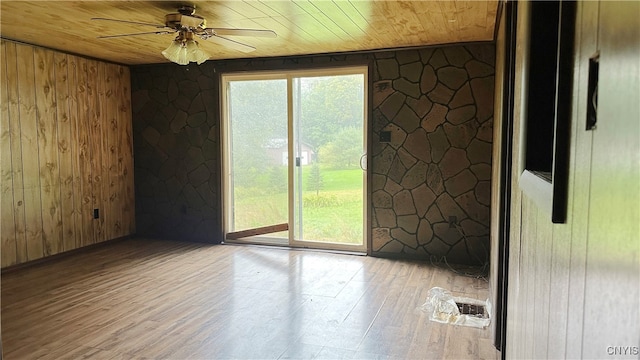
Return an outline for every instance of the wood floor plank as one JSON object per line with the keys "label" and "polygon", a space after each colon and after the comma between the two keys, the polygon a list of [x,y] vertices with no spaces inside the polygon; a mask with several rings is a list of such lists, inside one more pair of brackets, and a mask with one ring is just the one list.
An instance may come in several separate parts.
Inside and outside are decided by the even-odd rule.
{"label": "wood floor plank", "polygon": [[82,253],[2,274],[2,337],[5,359],[37,358],[48,359],[71,358],[242,358],[284,359],[289,358],[457,358],[498,358],[490,342],[489,330],[459,327],[431,322],[420,308],[433,285],[451,286],[466,294],[477,294],[487,291],[487,282],[460,276],[427,263],[318,252],[247,246],[196,244],[143,239],[132,239],[92,249]]}

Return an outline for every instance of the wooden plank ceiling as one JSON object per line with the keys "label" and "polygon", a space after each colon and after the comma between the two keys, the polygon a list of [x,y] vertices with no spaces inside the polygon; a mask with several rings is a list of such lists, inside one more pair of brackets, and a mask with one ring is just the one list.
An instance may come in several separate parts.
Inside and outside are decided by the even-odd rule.
{"label": "wooden plank ceiling", "polygon": [[[215,59],[279,56],[393,48],[403,47],[492,40],[497,10],[497,0],[479,1],[384,1],[342,0],[285,1],[274,0],[197,1],[187,3],[196,5],[196,14],[205,17],[208,27],[271,29],[278,34],[277,38],[229,37],[258,48],[254,52],[245,53],[223,47],[213,42],[201,40],[199,45]],[[172,1],[13,1],[1,0],[0,5],[0,31],[2,37],[124,64],[139,64],[168,62],[160,53],[173,41],[174,34],[133,36],[98,40],[97,36],[152,31],[156,30],[151,27],[103,21],[92,21],[91,17],[102,17],[163,25],[165,14],[175,13],[180,5],[188,4]]]}

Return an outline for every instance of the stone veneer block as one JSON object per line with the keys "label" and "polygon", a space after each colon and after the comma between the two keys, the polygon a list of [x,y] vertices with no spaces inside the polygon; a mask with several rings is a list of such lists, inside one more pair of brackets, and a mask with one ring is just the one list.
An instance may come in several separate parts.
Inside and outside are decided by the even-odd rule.
{"label": "stone veneer block", "polygon": [[477,201],[480,203],[487,206],[490,206],[491,200],[491,186],[489,181],[483,181],[478,183],[475,189],[475,193]]}
{"label": "stone veneer block", "polygon": [[197,187],[209,179],[209,171],[205,165],[201,163],[201,165],[191,172],[189,173],[188,177],[190,181],[190,183]]}
{"label": "stone veneer block", "polygon": [[377,219],[380,227],[393,228],[397,226],[397,218],[395,214],[392,209],[378,208],[375,210]]}
{"label": "stone veneer block", "polygon": [[488,207],[479,203],[476,199],[473,191],[470,191],[455,198],[455,200],[458,204],[466,209],[466,213],[468,214],[470,218],[480,223],[486,223],[490,220],[489,218],[490,216]]}
{"label": "stone veneer block", "polygon": [[441,82],[450,89],[455,90],[459,89],[462,85],[466,83],[469,77],[466,70],[464,69],[452,66],[441,67],[437,72],[437,76],[440,82]]}
{"label": "stone veneer block", "polygon": [[417,248],[418,247],[418,243],[416,237],[416,235],[412,234],[410,234],[404,230],[400,228],[395,228],[391,230],[391,234],[392,238],[396,239],[403,244],[413,249]]}
{"label": "stone veneer block", "polygon": [[386,177],[382,175],[377,174],[373,174],[372,176],[371,191],[374,192],[377,190],[383,189],[386,181]]}
{"label": "stone veneer block", "polygon": [[486,234],[486,226],[479,223],[471,219],[466,219],[460,222],[460,226],[464,229],[465,229],[465,234],[468,236],[482,236]]}
{"label": "stone veneer block", "polygon": [[443,128],[449,142],[453,146],[459,148],[467,148],[471,141],[477,134],[479,125],[476,121],[469,121],[459,125],[452,125],[449,123],[444,124]]}
{"label": "stone veneer block", "polygon": [[403,229],[405,231],[410,234],[415,234],[418,228],[418,225],[420,220],[417,215],[408,215],[398,216],[397,222],[399,227]]}
{"label": "stone veneer block", "polygon": [[185,111],[177,110],[173,118],[170,123],[170,128],[172,132],[177,134],[178,133],[187,125],[187,121],[188,115]]}
{"label": "stone veneer block", "polygon": [[434,51],[434,48],[425,48],[418,50],[418,51],[420,55],[420,58],[423,64],[427,64],[429,61]]}
{"label": "stone veneer block", "polygon": [[404,104],[406,97],[403,93],[399,92],[395,92],[390,96],[381,104],[379,108],[384,116],[388,119],[394,119],[396,115],[400,110]]}
{"label": "stone veneer block", "polygon": [[424,129],[420,128],[408,135],[403,146],[409,154],[411,154],[418,159],[428,163],[432,162],[431,155],[431,149],[427,146],[428,144],[426,133]]}
{"label": "stone veneer block", "polygon": [[399,78],[399,73],[398,62],[393,58],[388,59],[381,59],[376,61],[378,71],[380,75],[381,80],[391,80]]}
{"label": "stone veneer block", "polygon": [[412,132],[420,126],[420,118],[413,112],[409,106],[405,104],[401,109],[393,120],[393,122],[408,133]]}
{"label": "stone veneer block", "polygon": [[393,208],[397,216],[404,215],[414,214],[416,211],[411,194],[408,190],[403,190],[393,196]]}
{"label": "stone veneer block", "polygon": [[160,168],[158,173],[158,177],[163,180],[167,180],[171,178],[175,175],[177,167],[177,159],[173,158],[168,158],[162,165]]}
{"label": "stone veneer block", "polygon": [[455,197],[475,188],[476,184],[478,183],[477,180],[471,171],[466,169],[460,173],[452,177],[445,181],[445,186],[446,190],[450,195]]}
{"label": "stone veneer block", "polygon": [[197,94],[193,99],[191,103],[188,111],[190,114],[194,114],[204,112],[206,111],[204,104],[202,100],[201,94]]}
{"label": "stone veneer block", "polygon": [[197,127],[201,125],[206,123],[207,119],[207,115],[206,112],[201,112],[190,115],[187,120],[187,124],[192,127]]}
{"label": "stone veneer block", "polygon": [[420,56],[418,52],[416,51],[400,51],[396,53],[397,60],[400,65],[406,64],[414,62],[420,61]]}
{"label": "stone veneer block", "polygon": [[389,96],[393,94],[395,90],[393,88],[391,80],[384,80],[382,81],[378,81],[373,84],[373,102],[376,104],[382,104]]}
{"label": "stone veneer block", "polygon": [[429,64],[435,69],[445,66],[449,64],[443,53],[442,49],[438,49],[436,50],[435,50],[429,61]]}
{"label": "stone veneer block", "polygon": [[452,124],[456,125],[461,124],[472,119],[476,114],[476,106],[472,104],[473,105],[468,105],[454,109],[448,112],[446,116],[447,120]]}
{"label": "stone veneer block", "polygon": [[491,178],[491,166],[488,164],[478,163],[480,164],[474,164],[470,166],[471,171],[475,174],[476,178],[481,181],[484,180],[490,180]]}
{"label": "stone veneer block", "polygon": [[400,78],[393,81],[393,88],[407,95],[417,99],[421,96],[420,85],[416,83],[413,83],[404,78]]}
{"label": "stone veneer block", "polygon": [[380,251],[382,253],[391,253],[398,254],[403,253],[403,249],[406,247],[399,241],[390,241],[381,248]]}
{"label": "stone veneer block", "polygon": [[490,119],[482,123],[478,130],[477,137],[480,140],[490,143],[492,142],[493,134],[493,122],[491,117]]}
{"label": "stone veneer block", "polygon": [[142,133],[142,135],[146,141],[150,144],[154,145],[157,144],[160,138],[161,134],[154,128],[148,125]]}
{"label": "stone veneer block", "polygon": [[421,76],[420,83],[420,88],[423,94],[427,93],[434,89],[436,85],[438,80],[435,72],[432,66],[428,65],[425,65]]}
{"label": "stone veneer block", "polygon": [[413,189],[420,185],[425,183],[428,166],[425,162],[419,161],[412,167],[407,171],[402,180],[400,184],[404,189]]}
{"label": "stone veneer block", "polygon": [[449,64],[459,67],[463,67],[468,61],[472,59],[472,57],[469,53],[464,47],[460,46],[451,46],[449,47],[444,47],[443,50],[445,56]]}
{"label": "stone veneer block", "polygon": [[461,206],[447,193],[443,193],[437,198],[436,203],[441,214],[445,220],[451,216],[455,216],[460,221],[468,217],[464,210],[462,210]]}
{"label": "stone veneer block", "polygon": [[372,202],[374,207],[379,208],[392,208],[392,197],[388,193],[383,190],[377,190],[379,191],[375,191],[372,195]]}
{"label": "stone veneer block", "polygon": [[444,190],[444,184],[442,174],[438,165],[434,164],[429,164],[427,172],[427,186],[436,194],[441,194]]}
{"label": "stone veneer block", "polygon": [[386,183],[384,187],[384,190],[392,196],[403,190],[403,187],[401,186],[396,182],[389,178],[388,178]]}
{"label": "stone veneer block", "polygon": [[489,76],[489,77],[472,79],[470,83],[473,95],[476,101],[478,110],[477,115],[478,120],[482,122],[490,118],[493,114],[494,85],[495,80],[493,76]]}
{"label": "stone veneer block", "polygon": [[400,75],[405,78],[412,83],[419,83],[421,75],[421,71],[423,67],[422,63],[419,61],[414,62],[403,65],[400,66]]}
{"label": "stone veneer block", "polygon": [[392,239],[389,232],[389,229],[383,228],[374,228],[372,231],[372,239],[373,251],[378,251],[385,245],[391,241]]}
{"label": "stone veneer block", "polygon": [[194,99],[198,94],[200,91],[199,85],[196,81],[188,80],[183,80],[178,82],[178,87],[181,95],[182,95],[188,99]]}
{"label": "stone veneer block", "polygon": [[495,62],[495,48],[487,44],[473,44],[475,45],[470,45],[466,47],[468,51],[472,54],[475,59],[483,62],[489,65],[494,66]]}
{"label": "stone veneer block", "polygon": [[450,148],[444,156],[440,163],[440,167],[442,170],[442,175],[445,180],[459,173],[471,164],[467,158],[467,152],[461,149],[455,148]]}
{"label": "stone veneer block", "polygon": [[419,99],[407,98],[407,104],[415,113],[419,118],[423,118],[427,114],[431,108],[433,104],[426,96],[422,95]]}
{"label": "stone veneer block", "polygon": [[494,68],[485,63],[479,61],[474,59],[466,63],[465,67],[468,73],[471,78],[486,77],[494,74]]}
{"label": "stone veneer block", "polygon": [[440,161],[445,153],[446,153],[450,146],[445,133],[442,127],[438,127],[434,132],[428,134],[429,144],[430,144],[432,160],[436,163]]}
{"label": "stone veneer block", "polygon": [[440,125],[444,123],[447,115],[448,109],[447,107],[440,104],[434,104],[431,110],[423,120],[422,119],[421,126],[428,132],[433,132]]}
{"label": "stone veneer block", "polygon": [[416,158],[403,148],[402,147],[398,149],[398,154],[397,152],[398,157],[402,163],[406,168],[410,168],[418,161]]}
{"label": "stone veneer block", "polygon": [[454,91],[446,87],[446,86],[439,82],[436,86],[435,89],[428,94],[429,99],[435,103],[444,104],[444,105],[448,104],[452,97],[454,93]]}
{"label": "stone veneer block", "polygon": [[386,146],[380,154],[374,156],[373,160],[372,171],[379,174],[387,175],[390,168],[393,160],[395,156],[395,151],[390,146]]}
{"label": "stone veneer block", "polygon": [[436,197],[432,190],[427,187],[426,183],[424,183],[410,191],[413,197],[414,205],[418,216],[422,217],[426,214],[427,210],[430,206],[435,201]]}
{"label": "stone veneer block", "polygon": [[431,225],[427,220],[421,218],[418,228],[416,237],[419,244],[427,244],[432,241],[433,235],[433,231]]}
{"label": "stone veneer block", "polygon": [[[389,124],[390,121],[385,116],[379,108],[375,108],[373,112],[373,124],[372,129],[375,133],[379,133],[385,126]],[[378,141],[374,141],[374,146],[380,144]]]}
{"label": "stone veneer block", "polygon": [[486,142],[481,141],[474,139],[470,144],[467,151],[469,160],[473,164],[481,163],[485,163],[490,164],[491,162],[491,144]]}
{"label": "stone veneer block", "polygon": [[204,140],[206,137],[205,131],[208,131],[208,128],[205,124],[205,130],[201,127],[186,127],[185,130],[186,133],[188,138],[191,145],[197,147],[201,147],[203,144]]}
{"label": "stone veneer block", "polygon": [[428,220],[430,224],[433,224],[444,221],[444,218],[440,212],[438,205],[435,203],[431,205],[424,218]]}
{"label": "stone veneer block", "polygon": [[470,83],[466,82],[460,89],[458,89],[451,101],[448,105],[450,109],[455,109],[462,106],[466,105],[470,105],[474,104],[474,100],[471,91]]}
{"label": "stone veneer block", "polygon": [[389,170],[388,175],[387,175],[389,179],[395,181],[396,183],[400,183],[405,174],[407,170],[407,169],[402,163],[400,159],[396,156],[393,161]]}
{"label": "stone veneer block", "polygon": [[454,245],[462,240],[462,235],[457,228],[451,226],[447,223],[438,223],[433,225],[433,230],[435,235],[446,243],[450,245]]}

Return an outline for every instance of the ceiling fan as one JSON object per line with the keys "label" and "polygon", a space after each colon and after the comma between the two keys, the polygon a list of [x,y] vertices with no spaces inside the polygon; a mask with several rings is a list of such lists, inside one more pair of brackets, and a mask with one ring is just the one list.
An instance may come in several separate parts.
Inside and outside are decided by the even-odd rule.
{"label": "ceiling fan", "polygon": [[178,12],[165,15],[165,25],[115,19],[95,17],[90,20],[110,21],[143,26],[151,26],[161,30],[145,32],[101,36],[97,37],[101,39],[154,34],[178,34],[169,47],[161,53],[171,61],[185,66],[190,62],[204,63],[210,56],[198,47],[198,43],[194,40],[196,36],[203,40],[208,40],[229,48],[244,52],[254,51],[255,47],[222,36],[220,35],[237,36],[247,36],[275,38],[277,34],[271,30],[222,28],[206,28],[206,19],[195,14],[195,5],[185,5],[178,8]]}

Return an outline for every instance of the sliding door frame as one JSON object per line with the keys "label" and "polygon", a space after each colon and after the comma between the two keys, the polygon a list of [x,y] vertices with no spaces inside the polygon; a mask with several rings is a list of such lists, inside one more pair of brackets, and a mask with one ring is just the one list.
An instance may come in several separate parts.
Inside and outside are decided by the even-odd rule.
{"label": "sliding door frame", "polygon": [[[221,196],[222,240],[230,242],[268,244],[295,247],[309,247],[324,249],[371,253],[371,199],[369,185],[372,177],[370,169],[371,157],[371,146],[370,137],[372,132],[371,125],[372,111],[371,107],[372,101],[372,61],[355,63],[347,62],[330,66],[323,66],[301,69],[270,69],[249,71],[230,71],[221,73],[219,77],[220,103],[221,169]],[[258,80],[268,80],[283,79],[287,81],[287,117],[288,139],[294,139],[293,98],[293,79],[300,77],[312,77],[349,75],[363,74],[363,98],[364,104],[363,133],[366,164],[363,179],[363,217],[362,221],[363,231],[362,245],[352,245],[336,243],[295,240],[294,188],[295,156],[288,156],[288,177],[289,237],[285,243],[270,242],[266,237],[253,237],[246,240],[227,240],[226,236],[230,229],[230,202],[234,200],[229,196],[231,183],[231,153],[227,150],[230,139],[229,125],[228,88],[227,81]],[[288,154],[294,154],[295,141],[288,141]]]}

